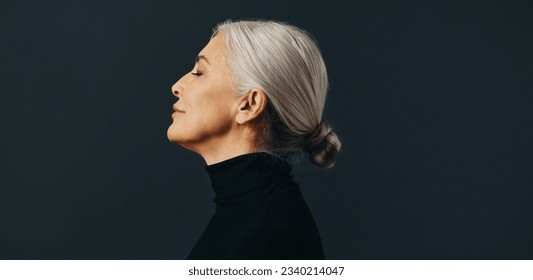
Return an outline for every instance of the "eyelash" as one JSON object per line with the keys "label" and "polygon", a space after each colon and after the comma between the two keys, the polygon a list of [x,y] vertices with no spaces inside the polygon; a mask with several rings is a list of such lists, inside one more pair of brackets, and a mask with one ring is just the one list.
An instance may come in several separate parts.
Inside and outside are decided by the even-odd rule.
{"label": "eyelash", "polygon": [[201,76],[202,75],[202,71],[201,73],[198,69],[196,73],[190,73],[193,75],[197,76]]}

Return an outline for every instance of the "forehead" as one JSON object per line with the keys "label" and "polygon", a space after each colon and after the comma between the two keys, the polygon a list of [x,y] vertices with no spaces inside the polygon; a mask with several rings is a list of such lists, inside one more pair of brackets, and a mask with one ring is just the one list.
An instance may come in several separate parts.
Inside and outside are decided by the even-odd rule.
{"label": "forehead", "polygon": [[224,65],[225,63],[225,35],[220,32],[208,42],[208,44],[200,51],[199,55],[205,56],[211,64],[220,65]]}

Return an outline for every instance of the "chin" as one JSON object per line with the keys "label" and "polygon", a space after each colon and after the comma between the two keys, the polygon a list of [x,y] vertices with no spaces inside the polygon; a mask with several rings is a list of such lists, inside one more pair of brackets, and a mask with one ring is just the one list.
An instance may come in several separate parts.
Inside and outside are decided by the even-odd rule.
{"label": "chin", "polygon": [[181,127],[171,125],[167,130],[167,137],[170,142],[181,145],[191,141],[190,137],[184,133],[183,128]]}
{"label": "chin", "polygon": [[179,134],[175,131],[176,127],[175,129],[172,125],[167,129],[167,137],[169,141],[175,143],[179,142]]}

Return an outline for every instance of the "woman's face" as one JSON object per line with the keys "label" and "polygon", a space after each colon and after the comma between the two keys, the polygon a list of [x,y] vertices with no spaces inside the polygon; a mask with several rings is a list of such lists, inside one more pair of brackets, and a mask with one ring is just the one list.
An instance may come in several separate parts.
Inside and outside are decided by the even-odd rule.
{"label": "woman's face", "polygon": [[237,96],[232,83],[232,76],[226,60],[224,33],[219,33],[201,50],[196,60],[195,66],[191,72],[187,73],[172,86],[171,90],[178,100],[173,106],[172,123],[167,132],[168,139],[173,142],[192,150],[198,151],[199,147],[216,146],[217,138],[221,138],[229,132],[235,120],[235,114],[238,104],[239,97]]}

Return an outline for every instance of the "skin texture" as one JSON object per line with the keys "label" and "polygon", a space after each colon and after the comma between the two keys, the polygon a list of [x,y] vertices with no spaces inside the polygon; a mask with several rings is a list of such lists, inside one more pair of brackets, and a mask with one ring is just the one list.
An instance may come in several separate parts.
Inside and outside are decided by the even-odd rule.
{"label": "skin texture", "polygon": [[[217,163],[232,158],[236,156],[253,152],[258,148],[259,134],[262,130],[262,123],[260,117],[267,105],[267,96],[261,88],[251,88],[245,95],[239,96],[232,83],[232,74],[227,62],[225,42],[225,34],[220,31],[198,54],[206,57],[208,62],[203,59],[197,61],[192,71],[186,74],[171,87],[172,93],[179,99],[173,105],[174,111],[181,110],[172,114],[172,123],[167,131],[167,136],[170,141],[199,154],[203,157],[207,165]],[[191,73],[201,73],[200,77]]]}

